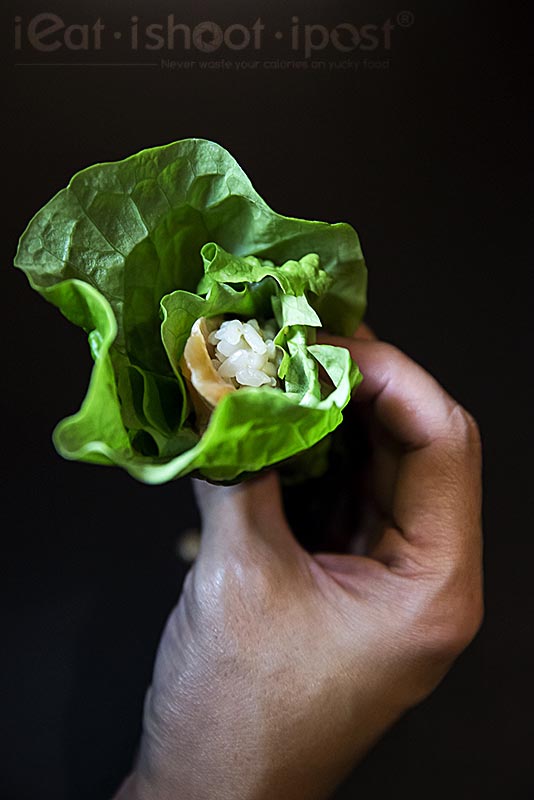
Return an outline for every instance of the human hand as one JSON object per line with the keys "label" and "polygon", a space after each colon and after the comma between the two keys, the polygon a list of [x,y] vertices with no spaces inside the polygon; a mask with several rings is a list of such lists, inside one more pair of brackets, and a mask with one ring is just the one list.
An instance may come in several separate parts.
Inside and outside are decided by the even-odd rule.
{"label": "human hand", "polygon": [[152,685],[146,699],[143,736],[135,769],[115,800],[275,800],[312,800],[326,797],[378,739],[407,710],[431,693],[479,629],[482,614],[481,503],[481,454],[477,427],[468,414],[419,366],[390,345],[370,340],[328,338],[333,343],[348,347],[365,377],[356,399],[368,423],[373,448],[371,500],[379,526],[364,532],[365,551],[362,555],[310,554],[297,543],[285,519],[278,479],[274,472],[237,486],[223,487],[194,482],[203,525],[200,554],[186,579],[178,605],[171,614],[160,644]]}

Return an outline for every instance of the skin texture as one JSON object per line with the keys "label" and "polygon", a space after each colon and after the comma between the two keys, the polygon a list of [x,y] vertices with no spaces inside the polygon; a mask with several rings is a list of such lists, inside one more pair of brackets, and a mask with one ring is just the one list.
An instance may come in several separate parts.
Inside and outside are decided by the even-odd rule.
{"label": "skin texture", "polygon": [[309,554],[298,544],[285,519],[276,472],[230,488],[194,482],[203,525],[201,551],[187,578],[178,604],[170,616],[160,644],[153,680],[146,699],[143,734],[135,767],[115,800],[230,800],[317,800],[325,798],[400,716],[431,693],[476,634],[483,615],[481,521],[481,446],[476,422],[423,369],[391,345],[376,341],[368,328],[361,328],[354,339],[323,337],[323,341],[347,347],[365,375],[355,399],[366,422],[373,447],[367,502],[366,529],[359,532],[358,555]]}

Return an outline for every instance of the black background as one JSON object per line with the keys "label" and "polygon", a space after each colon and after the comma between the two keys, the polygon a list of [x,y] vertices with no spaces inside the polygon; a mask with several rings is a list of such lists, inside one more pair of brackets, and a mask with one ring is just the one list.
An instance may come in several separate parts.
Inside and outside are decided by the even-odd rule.
{"label": "black background", "polygon": [[[110,797],[130,765],[138,735],[143,697],[162,625],[177,596],[187,566],[174,553],[178,535],[198,522],[188,481],[147,488],[120,471],[61,461],[52,448],[49,434],[59,419],[76,410],[85,392],[91,363],[84,336],[28,287],[25,276],[11,267],[17,240],[31,216],[78,170],[94,162],[120,159],[145,147],[193,136],[214,139],[234,155],[272,209],[292,216],[353,223],[360,234],[369,269],[369,324],[421,363],[480,421],[485,455],[486,618],[483,629],[434,695],[392,730],[335,796],[341,800],[357,797],[526,798],[534,795],[531,763],[533,670],[531,573],[532,541],[532,371],[529,189],[527,35],[526,8],[459,2],[367,2],[215,3],[121,2],[37,4],[19,1],[5,11],[2,57],[7,91],[3,117],[2,314],[3,526],[0,800],[103,800]],[[181,72],[139,65],[166,55],[130,52],[123,41],[107,40],[102,52],[41,54],[13,48],[13,18],[50,10],[63,16],[67,24],[104,19],[110,30],[127,29],[132,12],[151,22],[171,14],[193,26],[204,19],[249,25],[260,15],[267,27],[262,52],[230,54],[231,60],[295,58],[286,41],[273,40],[273,30],[289,31],[293,14],[304,24],[381,23],[407,9],[416,16],[413,26],[393,30],[388,69],[335,71],[275,70]],[[364,61],[362,51],[346,56],[326,48],[317,59]],[[129,63],[109,67],[96,62]]]}

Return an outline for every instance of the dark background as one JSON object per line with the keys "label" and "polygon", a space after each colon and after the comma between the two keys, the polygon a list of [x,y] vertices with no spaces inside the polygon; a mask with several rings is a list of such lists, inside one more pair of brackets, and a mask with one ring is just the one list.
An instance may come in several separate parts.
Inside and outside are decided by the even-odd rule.
{"label": "dark background", "polygon": [[[44,6],[21,0],[4,8],[2,60],[7,89],[2,122],[3,149],[2,310],[3,527],[0,800],[108,800],[129,767],[139,732],[142,704],[163,622],[177,598],[187,565],[175,554],[178,536],[198,521],[188,481],[147,488],[118,470],[64,462],[54,452],[49,435],[59,419],[76,410],[86,390],[91,363],[85,338],[29,288],[24,275],[11,268],[18,237],[33,214],[80,169],[95,162],[120,159],[143,148],[195,135],[217,141],[233,153],[271,208],[291,216],[352,223],[359,230],[369,269],[369,324],[426,367],[480,421],[485,453],[486,620],[481,632],[433,696],[392,730],[335,796],[341,800],[358,797],[523,798],[534,796],[531,761],[533,672],[531,568],[532,552],[532,364],[530,263],[532,207],[528,137],[527,8],[458,2],[275,2],[186,3],[56,2]],[[329,46],[314,57],[328,61],[390,59],[389,69],[333,71],[274,70],[181,72],[140,65],[164,57],[197,60],[222,56],[134,53],[112,38],[99,53],[13,51],[13,17],[28,19],[44,10],[63,15],[66,24],[104,19],[110,30],[128,29],[130,13],[156,23],[169,12],[192,26],[206,19],[250,26],[260,15],[267,27],[262,52],[224,53],[232,60],[296,58],[285,41],[273,40],[273,30],[289,31],[293,14],[304,24],[395,22],[390,52],[339,54]],[[396,15],[408,9],[416,16],[412,26],[401,28]]]}

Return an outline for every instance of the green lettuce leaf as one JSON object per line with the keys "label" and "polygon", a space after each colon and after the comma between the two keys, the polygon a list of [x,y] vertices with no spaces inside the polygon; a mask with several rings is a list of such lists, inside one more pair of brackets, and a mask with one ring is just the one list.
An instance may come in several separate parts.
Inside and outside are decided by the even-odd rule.
{"label": "green lettuce leaf", "polygon": [[[25,272],[32,287],[87,333],[94,365],[86,396],[78,412],[59,423],[53,434],[55,448],[66,458],[120,466],[142,482],[159,483],[192,473],[216,482],[230,482],[273,465],[292,463],[296,454],[309,454],[309,462],[302,470],[315,475],[323,463],[328,435],[342,422],[342,413],[361,377],[345,349],[315,345],[314,330],[321,325],[333,333],[349,335],[364,316],[366,297],[366,269],[356,232],[349,224],[301,220],[277,214],[261,199],[233,157],[218,144],[202,139],[189,139],[142,151],[121,161],[97,164],[81,171],[34,216],[21,237],[14,265]],[[200,316],[221,316],[277,320],[277,344],[283,351],[280,388],[244,388],[228,395],[218,404],[202,437],[196,430],[193,410],[179,361],[193,323]]]}

